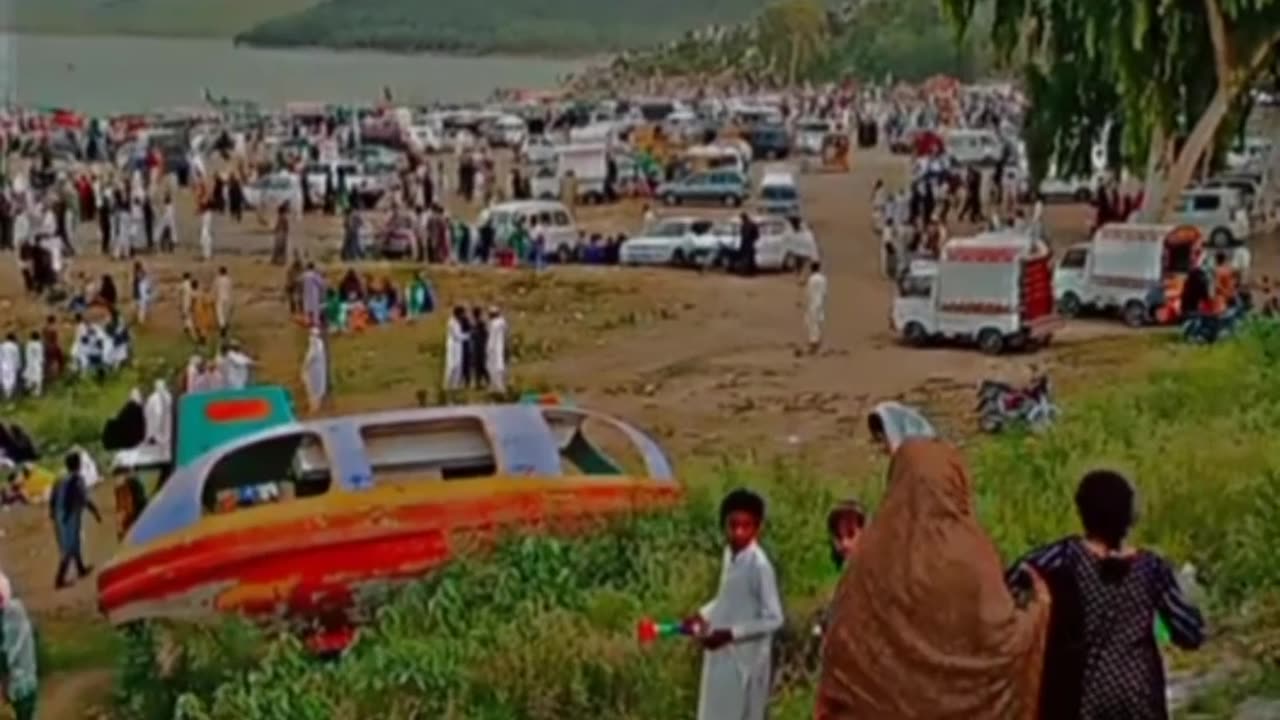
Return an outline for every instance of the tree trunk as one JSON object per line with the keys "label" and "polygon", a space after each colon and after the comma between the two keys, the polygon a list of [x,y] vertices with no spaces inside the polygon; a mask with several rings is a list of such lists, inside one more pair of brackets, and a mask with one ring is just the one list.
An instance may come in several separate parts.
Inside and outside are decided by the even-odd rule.
{"label": "tree trunk", "polygon": [[1143,187],[1143,202],[1138,214],[1137,221],[1147,223],[1154,223],[1157,218],[1157,211],[1163,207],[1165,176],[1168,169],[1167,157],[1170,141],[1162,128],[1156,127],[1152,132],[1145,171]]}
{"label": "tree trunk", "polygon": [[1229,81],[1220,83],[1210,103],[1194,127],[1180,151],[1165,180],[1165,185],[1158,220],[1164,223],[1172,213],[1177,199],[1190,182],[1201,159],[1213,142],[1222,123],[1229,111],[1236,92],[1230,86]]}

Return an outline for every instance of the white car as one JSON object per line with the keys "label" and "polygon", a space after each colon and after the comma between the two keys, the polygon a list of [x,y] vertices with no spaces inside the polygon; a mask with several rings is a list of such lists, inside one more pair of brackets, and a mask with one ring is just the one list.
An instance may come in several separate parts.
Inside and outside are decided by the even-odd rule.
{"label": "white car", "polygon": [[544,136],[540,135],[527,137],[520,149],[520,157],[525,164],[538,165],[556,161],[557,156],[556,146]]}
{"label": "white car", "polygon": [[[758,269],[769,271],[786,271],[803,269],[808,263],[819,261],[820,255],[815,237],[808,226],[801,223],[798,229],[793,227],[790,220],[778,217],[761,216],[752,218],[760,231],[756,246],[756,264]],[[736,252],[740,244],[741,223],[738,217],[717,226],[707,237],[708,260],[713,263],[730,253]]]}
{"label": "white car", "polygon": [[301,184],[297,175],[288,173],[279,173],[260,177],[246,185],[243,190],[245,205],[251,209],[275,210],[282,205],[289,205],[292,212],[301,213],[303,207]]}
{"label": "white car", "polygon": [[1086,203],[1092,200],[1101,183],[1101,179],[1098,175],[1092,178],[1084,177],[1062,178],[1050,176],[1043,179],[1039,186],[1038,191],[1046,203],[1055,202],[1069,202]]}
{"label": "white car", "polygon": [[415,125],[407,129],[406,133],[408,146],[415,152],[429,154],[436,154],[445,151],[440,129],[429,125]]}
{"label": "white car", "polygon": [[619,250],[619,263],[626,265],[692,265],[703,254],[711,250],[713,246],[709,235],[714,226],[712,221],[690,217],[670,217],[659,219],[639,236],[626,240]]}

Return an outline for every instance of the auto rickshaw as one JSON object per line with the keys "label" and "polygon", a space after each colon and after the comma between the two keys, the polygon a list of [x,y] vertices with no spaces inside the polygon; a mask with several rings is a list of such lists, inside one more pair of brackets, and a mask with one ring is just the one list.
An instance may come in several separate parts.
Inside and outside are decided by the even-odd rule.
{"label": "auto rickshaw", "polygon": [[828,133],[823,140],[820,165],[814,166],[811,160],[807,158],[802,161],[802,170],[806,172],[814,171],[825,172],[846,173],[850,171],[850,165],[849,158],[851,145],[849,137],[842,133]]}

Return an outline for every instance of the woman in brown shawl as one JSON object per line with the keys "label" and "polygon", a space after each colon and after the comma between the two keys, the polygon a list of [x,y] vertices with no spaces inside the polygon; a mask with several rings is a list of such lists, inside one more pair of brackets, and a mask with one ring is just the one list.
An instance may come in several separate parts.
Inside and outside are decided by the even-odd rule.
{"label": "woman in brown shawl", "polygon": [[910,720],[1028,720],[1036,716],[1049,596],[1037,578],[1032,601],[1020,609],[1006,586],[1000,556],[975,517],[969,473],[961,454],[947,443],[918,436],[890,444],[893,452],[887,496],[869,528],[865,530],[836,591],[826,642],[815,716],[819,720]]}

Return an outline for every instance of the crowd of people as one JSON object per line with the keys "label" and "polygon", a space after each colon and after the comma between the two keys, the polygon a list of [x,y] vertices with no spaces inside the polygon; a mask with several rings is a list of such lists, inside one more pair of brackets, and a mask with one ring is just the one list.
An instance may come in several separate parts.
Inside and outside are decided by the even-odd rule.
{"label": "crowd of people", "polygon": [[[870,434],[891,456],[887,493],[873,518],[855,501],[840,502],[827,517],[831,554],[841,576],[832,600],[815,627],[821,638],[821,668],[815,711],[817,720],[850,720],[867,717],[959,717],[983,720],[1114,718],[1161,720],[1167,717],[1166,678],[1159,646],[1161,634],[1183,649],[1196,649],[1205,639],[1205,621],[1192,599],[1190,571],[1177,574],[1166,559],[1129,541],[1137,516],[1137,492],[1128,478],[1107,469],[1085,474],[1074,496],[1083,531],[1035,549],[1006,569],[976,516],[971,474],[962,454],[914,410],[895,403],[881,403],[868,419]],[[766,518],[763,498],[742,488],[727,495],[720,507],[720,521],[726,540],[719,591],[713,600],[683,620],[683,629],[705,649],[698,720],[766,718],[772,684],[771,638],[785,623],[775,570],[758,542]],[[949,611],[937,612],[938,598],[949,598]]]}

